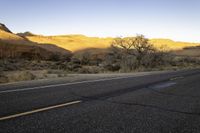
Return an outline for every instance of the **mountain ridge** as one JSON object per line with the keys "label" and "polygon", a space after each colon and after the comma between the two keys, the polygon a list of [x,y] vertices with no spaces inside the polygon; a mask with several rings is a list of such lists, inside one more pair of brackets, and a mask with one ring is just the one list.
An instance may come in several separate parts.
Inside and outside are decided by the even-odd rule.
{"label": "mountain ridge", "polygon": [[5,25],[5,24],[0,23],[0,30],[7,32],[12,33]]}

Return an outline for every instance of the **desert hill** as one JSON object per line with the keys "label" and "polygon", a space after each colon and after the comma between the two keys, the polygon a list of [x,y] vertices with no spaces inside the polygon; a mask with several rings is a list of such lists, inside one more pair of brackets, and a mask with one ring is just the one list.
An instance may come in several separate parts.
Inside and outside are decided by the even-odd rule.
{"label": "desert hill", "polygon": [[[11,32],[4,24],[0,24],[0,56],[1,58],[6,57],[10,57],[14,58],[15,57],[20,57],[25,56],[29,58],[35,56],[36,58],[36,56],[43,59],[47,59],[53,55],[58,53],[62,55],[71,55],[71,53],[70,51],[57,46],[52,44],[42,44],[34,42],[29,41],[28,39],[22,36],[20,36]],[[29,33],[26,33],[26,37],[28,34]]]}
{"label": "desert hill", "polygon": [[113,38],[103,38],[93,37],[89,37],[82,35],[62,35],[60,36],[26,36],[28,37],[25,37],[31,41],[39,43],[45,43],[54,44],[65,49],[67,49],[74,52],[76,51],[85,49],[90,48],[107,48],[109,47],[111,42],[112,42]]}
{"label": "desert hill", "polygon": [[21,33],[17,33],[17,35],[23,37],[30,36],[34,36],[36,35],[28,31],[27,32]]}
{"label": "desert hill", "polygon": [[[90,48],[99,49],[105,49],[110,47],[110,45],[114,38],[105,38],[93,37],[89,37],[82,35],[65,35],[51,36],[47,36],[37,35],[30,32],[21,33],[15,34],[10,31],[4,24],[0,24],[0,41],[1,41],[12,44],[19,44],[32,45],[36,46],[43,48],[52,52],[69,53],[69,51],[75,52],[78,51]],[[150,43],[152,43],[155,47],[159,48],[163,46],[169,50],[180,50],[186,47],[196,46],[200,46],[200,43],[179,42],[167,39],[150,39]]]}
{"label": "desert hill", "polygon": [[172,50],[180,50],[186,47],[197,46],[199,46],[200,44],[200,43],[193,43],[185,42],[175,41],[168,39],[150,39],[150,43],[154,44],[156,47],[160,47],[165,46],[169,49]]}
{"label": "desert hill", "polygon": [[0,40],[8,43],[17,44],[29,44],[32,43],[24,38],[12,33],[13,32],[8,32],[4,30],[0,29]]}
{"label": "desert hill", "polygon": [[[103,38],[93,37],[89,37],[82,35],[71,35],[53,36],[39,36],[36,35],[32,36],[27,36],[25,37],[31,41],[39,43],[45,43],[54,44],[65,49],[67,49],[74,52],[77,51],[89,48],[98,48],[103,49],[101,48],[106,48],[110,47],[110,45],[114,38]],[[179,50],[185,48],[183,47],[198,46],[200,45],[200,43],[195,43],[181,42],[177,42],[172,40],[166,39],[150,39],[150,43],[152,43],[155,47],[159,48],[163,46],[170,50]]]}
{"label": "desert hill", "polygon": [[7,32],[12,33],[4,24],[0,23],[0,30],[3,31]]}

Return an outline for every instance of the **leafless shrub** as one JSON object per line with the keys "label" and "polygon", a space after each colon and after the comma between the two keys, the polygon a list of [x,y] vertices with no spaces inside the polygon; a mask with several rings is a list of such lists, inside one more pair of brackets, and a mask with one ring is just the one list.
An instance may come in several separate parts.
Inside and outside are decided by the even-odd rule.
{"label": "leafless shrub", "polygon": [[103,69],[99,68],[101,67],[95,66],[84,66],[81,68],[79,68],[78,72],[80,73],[93,74],[103,72]]}

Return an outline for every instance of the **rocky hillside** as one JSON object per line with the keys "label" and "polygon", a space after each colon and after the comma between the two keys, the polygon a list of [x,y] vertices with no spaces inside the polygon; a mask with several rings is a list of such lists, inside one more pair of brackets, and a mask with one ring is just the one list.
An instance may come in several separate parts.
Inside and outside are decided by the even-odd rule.
{"label": "rocky hillside", "polygon": [[0,30],[3,31],[7,32],[12,33],[4,24],[0,23]]}

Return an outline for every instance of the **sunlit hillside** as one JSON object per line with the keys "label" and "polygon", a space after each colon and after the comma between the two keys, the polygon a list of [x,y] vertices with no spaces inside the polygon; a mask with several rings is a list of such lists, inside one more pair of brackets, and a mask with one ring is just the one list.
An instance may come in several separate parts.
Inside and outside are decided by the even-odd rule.
{"label": "sunlit hillside", "polygon": [[65,36],[32,36],[28,36],[27,38],[31,41],[41,43],[45,43],[54,44],[60,47],[67,49],[71,51],[75,51],[84,49],[89,48],[107,48],[109,47],[111,42],[112,42],[112,38],[104,38],[92,37],[88,37],[81,35],[67,35]]}
{"label": "sunlit hillside", "polygon": [[[108,48],[110,45],[113,39],[114,38],[107,38],[89,37],[81,35],[66,35],[64,36],[27,36],[28,39],[34,42],[54,44],[60,47],[67,49],[71,51],[76,51],[89,48]],[[166,48],[175,50],[190,46],[196,46],[200,45],[200,44],[195,43],[177,42],[171,40],[165,39],[152,39],[151,38],[150,43],[154,44],[154,46],[159,47],[165,46]]]}
{"label": "sunlit hillside", "polygon": [[159,47],[166,46],[168,49],[177,50],[181,49],[185,47],[195,46],[199,46],[200,44],[200,43],[196,43],[182,42],[176,42],[172,40],[168,39],[152,39],[151,38],[150,43],[154,44],[154,46]]}
{"label": "sunlit hillside", "polygon": [[[40,46],[46,44],[52,44],[61,48],[72,51],[72,52],[79,51],[84,49],[93,48],[104,49],[110,47],[111,43],[112,42],[114,38],[105,38],[93,37],[89,37],[82,35],[68,35],[48,36],[36,35],[30,32],[21,33],[15,34],[10,31],[4,24],[0,24],[0,40],[9,43],[15,44],[36,45],[34,42],[41,44]],[[200,44],[196,43],[178,42],[168,39],[151,39],[150,42],[151,43],[158,48],[162,47],[163,45],[166,49],[171,50],[179,50],[185,47],[195,46],[199,46]],[[47,49],[47,45],[43,46]],[[52,45],[51,48],[52,50]]]}
{"label": "sunlit hillside", "polygon": [[19,36],[5,31],[1,30],[0,31],[0,40],[11,43],[15,44],[13,43],[18,44],[29,44],[27,40],[22,37]]}

